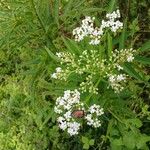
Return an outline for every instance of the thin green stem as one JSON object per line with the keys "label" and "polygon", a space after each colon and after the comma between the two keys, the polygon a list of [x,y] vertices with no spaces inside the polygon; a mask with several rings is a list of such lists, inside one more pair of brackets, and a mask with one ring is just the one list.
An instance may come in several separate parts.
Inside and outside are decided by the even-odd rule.
{"label": "thin green stem", "polygon": [[[86,101],[86,103],[88,103],[93,94],[92,92],[87,98]],[[101,76],[97,82],[94,87],[96,88],[101,80]]]}

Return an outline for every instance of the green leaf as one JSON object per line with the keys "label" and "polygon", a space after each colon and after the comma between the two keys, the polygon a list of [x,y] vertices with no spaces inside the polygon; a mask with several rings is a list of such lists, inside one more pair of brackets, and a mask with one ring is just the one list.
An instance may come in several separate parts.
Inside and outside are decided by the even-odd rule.
{"label": "green leaf", "polygon": [[113,142],[114,145],[119,146],[123,145],[122,139],[120,138],[118,139],[114,139]]}
{"label": "green leaf", "polygon": [[126,72],[131,76],[139,80],[142,80],[143,82],[143,78],[139,75],[139,73],[135,71],[135,69],[130,65],[132,64],[127,63],[126,62],[123,66],[125,72]]}
{"label": "green leaf", "polygon": [[69,0],[69,1],[66,5],[64,9],[64,14],[63,15],[64,17],[68,15],[72,9],[71,9],[73,5],[74,1],[75,0]]}
{"label": "green leaf", "polygon": [[142,51],[150,51],[150,40],[149,40],[145,43],[144,43],[140,49]]}
{"label": "green leaf", "polygon": [[88,144],[89,143],[89,139],[87,137],[83,136],[82,137],[82,141],[84,144]]}
{"label": "green leaf", "polygon": [[80,49],[74,41],[69,39],[65,39],[63,36],[62,39],[64,43],[67,48],[68,51],[72,53],[77,54],[81,53]]}
{"label": "green leaf", "polygon": [[124,136],[123,137],[123,144],[128,148],[132,150],[135,148],[136,144],[136,138],[133,132],[129,131],[131,132],[126,132]]}
{"label": "green leaf", "polygon": [[139,56],[135,56],[135,60],[143,64],[150,65],[150,58]]}
{"label": "green leaf", "polygon": [[138,149],[142,149],[146,150],[147,146],[147,144],[146,143],[150,141],[150,136],[148,136],[144,134],[140,134],[137,139],[137,141],[136,145]]}
{"label": "green leaf", "polygon": [[89,142],[90,145],[94,145],[94,139],[91,139]]}
{"label": "green leaf", "polygon": [[46,46],[45,49],[49,56],[55,61],[59,61],[59,58],[52,53]]}
{"label": "green leaf", "polygon": [[109,6],[107,12],[111,13],[114,9],[116,4],[116,0],[111,0],[109,4]]}
{"label": "green leaf", "polygon": [[89,144],[84,144],[83,147],[83,149],[89,149]]}
{"label": "green leaf", "polygon": [[136,143],[138,149],[142,149],[142,148],[146,147],[146,142],[150,141],[150,136],[148,136],[144,134],[142,135],[141,133],[141,137],[140,135],[137,141],[137,145]]}
{"label": "green leaf", "polygon": [[111,150],[122,150],[122,147],[123,143],[121,137],[120,139],[116,139],[112,138],[110,139],[111,141]]}
{"label": "green leaf", "polygon": [[140,121],[138,118],[134,118],[132,119],[127,119],[126,121],[138,128],[140,128],[142,125],[141,119]]}
{"label": "green leaf", "polygon": [[40,130],[42,130],[44,125],[45,125],[54,114],[54,112],[52,110],[47,116],[44,121],[40,127]]}

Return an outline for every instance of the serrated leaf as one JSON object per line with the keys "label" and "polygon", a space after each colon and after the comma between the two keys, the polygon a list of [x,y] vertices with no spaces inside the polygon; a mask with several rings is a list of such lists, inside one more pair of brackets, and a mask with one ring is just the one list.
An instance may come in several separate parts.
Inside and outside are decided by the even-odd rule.
{"label": "serrated leaf", "polygon": [[148,136],[144,134],[142,135],[141,133],[141,137],[140,135],[137,141],[137,144],[136,145],[138,149],[144,149],[142,148],[147,147],[146,144],[146,142],[150,141],[150,136]]}
{"label": "serrated leaf", "polygon": [[111,145],[111,150],[122,150],[122,142],[120,142],[120,139],[113,139],[112,138],[111,143],[110,147]]}
{"label": "serrated leaf", "polygon": [[125,133],[125,135],[123,137],[123,143],[126,147],[130,149],[134,149],[136,145],[136,139],[135,135],[131,132],[129,132]]}
{"label": "serrated leaf", "polygon": [[140,121],[138,118],[133,118],[135,119],[127,119],[128,122],[138,128],[140,128],[142,125],[141,119]]}
{"label": "serrated leaf", "polygon": [[120,138],[118,139],[114,139],[113,142],[114,145],[119,146],[123,145],[122,139]]}

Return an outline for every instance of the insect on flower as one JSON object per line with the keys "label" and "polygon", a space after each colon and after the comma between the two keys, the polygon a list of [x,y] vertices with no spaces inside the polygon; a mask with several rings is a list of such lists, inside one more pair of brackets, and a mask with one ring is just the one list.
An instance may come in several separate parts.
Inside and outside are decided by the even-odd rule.
{"label": "insect on flower", "polygon": [[81,118],[85,116],[85,112],[82,110],[74,110],[72,113],[72,117],[77,118]]}

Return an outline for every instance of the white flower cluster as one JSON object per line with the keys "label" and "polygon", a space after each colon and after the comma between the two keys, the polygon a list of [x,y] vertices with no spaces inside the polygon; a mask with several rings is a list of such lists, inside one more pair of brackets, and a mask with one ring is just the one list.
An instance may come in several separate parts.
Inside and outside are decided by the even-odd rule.
{"label": "white flower cluster", "polygon": [[86,74],[84,81],[81,82],[80,85],[79,89],[83,92],[87,92],[95,94],[98,94],[98,89],[95,85],[97,81],[95,77],[98,74],[102,76],[104,78],[108,78],[108,81],[110,85],[109,87],[111,87],[116,91],[114,92],[119,92],[123,90],[123,83],[121,86],[121,82],[123,82],[126,80],[118,80],[117,74],[114,75],[113,71],[115,70],[119,71],[124,69],[123,68],[122,66],[124,62],[132,62],[134,59],[134,53],[137,52],[133,49],[132,48],[128,49],[123,49],[119,50],[115,49],[112,53],[112,57],[110,57],[108,62],[106,59],[101,59],[100,53],[98,51],[94,50],[84,50],[78,57],[71,53],[67,52],[60,52],[56,54],[60,59],[60,61],[61,65],[65,65],[64,70],[59,67],[56,68],[56,72],[51,75],[52,78],[57,79],[63,80],[67,81],[68,77],[73,73],[80,75]]}
{"label": "white flower cluster", "polygon": [[95,18],[94,17],[92,18],[89,16],[85,17],[85,18],[82,22],[81,26],[76,28],[73,30],[73,34],[75,37],[75,41],[79,41],[78,42],[84,39],[84,37],[85,37],[89,36],[91,40],[90,40],[89,44],[94,45],[96,45],[100,43],[100,40],[104,32],[104,29],[109,28],[110,28],[112,32],[116,32],[117,30],[122,28],[123,27],[123,23],[118,20],[115,19],[120,18],[120,13],[118,9],[117,11],[115,11],[110,14],[106,14],[106,18],[108,19],[107,21],[103,20],[102,21],[101,26],[99,27],[94,27],[94,22]]}
{"label": "white flower cluster", "polygon": [[57,120],[59,124],[60,129],[64,130],[68,130],[67,131],[71,136],[74,135],[78,134],[78,132],[80,128],[80,123],[76,122],[72,116],[73,109],[77,108],[81,110],[84,110],[83,103],[80,102],[80,93],[76,90],[72,91],[68,90],[64,92],[64,96],[62,97],[58,97],[56,101],[56,106],[54,107],[54,111],[58,114],[60,115]]}
{"label": "white flower cluster", "polygon": [[61,64],[64,63],[70,63],[71,61],[71,64],[74,59],[74,54],[69,53],[65,52],[57,52],[56,55],[59,59],[60,57]]}
{"label": "white flower cluster", "polygon": [[76,90],[72,91],[68,90],[64,92],[64,96],[62,97],[57,98],[56,103],[55,112],[59,114],[63,111],[61,110],[68,110],[73,109],[71,108],[77,104],[79,104],[80,98],[80,93]]}
{"label": "white flower cluster", "polygon": [[95,104],[93,105],[89,108],[88,113],[85,117],[86,121],[87,119],[87,124],[96,128],[101,126],[101,122],[99,118],[100,116],[104,114],[103,108],[102,108],[98,105]]}
{"label": "white flower cluster", "polygon": [[118,75],[113,73],[112,70],[116,70],[117,69],[118,71],[123,70],[122,64],[125,62],[132,62],[134,59],[134,54],[136,51],[132,48],[128,49],[124,49],[118,50],[117,49],[113,52],[112,56],[109,61],[112,63],[108,64],[108,70],[106,74],[106,77],[108,77],[108,80],[111,88],[114,89],[115,93],[117,93],[121,92],[124,88],[127,77],[128,76],[124,74],[120,74]]}
{"label": "white flower cluster", "polygon": [[[95,82],[96,84],[97,80],[94,80],[93,76],[97,73],[96,72],[100,70],[102,74],[103,71],[104,73],[105,68],[104,64],[105,62],[104,60],[100,60],[100,55],[97,51],[93,50],[84,50],[79,57],[76,56],[71,53],[67,52],[62,52],[56,53],[57,57],[61,58],[60,59],[60,63],[65,65],[64,69],[57,73],[57,71],[51,75],[51,77],[56,79],[65,80],[65,82],[71,73],[75,73],[81,75],[87,73],[86,79],[82,83],[81,81],[79,89],[83,92],[88,92],[96,94],[98,94],[98,90],[96,86],[95,88]],[[93,74],[88,74],[91,73]]]}
{"label": "white flower cluster", "polygon": [[62,68],[61,67],[57,67],[55,70],[57,71],[50,76],[52,77],[50,78],[59,79],[60,76],[62,72]]}
{"label": "white flower cluster", "polygon": [[[56,112],[59,116],[57,119],[58,125],[59,123],[59,128],[65,131],[66,130],[71,136],[76,135],[79,133],[80,128],[81,124],[73,115],[74,110],[84,111],[85,112],[84,104],[80,102],[80,93],[76,90],[72,91],[68,90],[64,92],[64,96],[62,97],[58,97],[56,101],[56,105],[54,108],[55,114]],[[91,113],[91,117],[92,123],[90,124],[94,126],[92,127],[98,127],[102,124],[101,123],[98,117],[102,115],[104,113],[102,108],[99,107],[101,106],[93,104],[95,105],[91,106],[87,112]],[[85,119],[87,120],[87,124],[90,125],[89,122],[90,120],[88,116],[89,114],[84,113],[83,115],[85,115]],[[93,116],[94,114],[94,118]]]}
{"label": "white flower cluster", "polygon": [[136,51],[132,48],[128,49],[126,49],[116,50],[118,49],[114,50],[113,56],[114,62],[120,64],[121,63],[128,62],[132,62],[134,59],[134,54]]}
{"label": "white flower cluster", "polygon": [[118,20],[115,19],[120,18],[120,14],[119,10],[117,10],[111,13],[106,14],[106,18],[109,20],[107,21],[102,20],[102,26],[101,24],[102,28],[110,28],[111,31],[115,33],[118,29],[122,29],[123,25],[123,23]]}
{"label": "white flower cluster", "polygon": [[84,37],[88,36],[88,35],[92,34],[92,33],[94,30],[94,22],[95,18],[91,18],[90,16],[86,16],[84,20],[82,20],[82,24],[81,27],[77,27],[77,28],[73,30],[73,35],[75,36],[75,40],[79,42],[80,41],[84,39]]}
{"label": "white flower cluster", "polygon": [[118,75],[114,74],[110,74],[109,77],[108,81],[109,79],[109,83],[112,88],[113,90],[114,88],[115,93],[118,93],[124,89],[124,85],[123,87],[122,84],[123,82],[127,82],[126,81],[127,76],[124,74],[120,74]]}
{"label": "white flower cluster", "polygon": [[94,86],[94,84],[92,80],[93,76],[92,75],[88,75],[86,78],[86,81],[80,83],[80,88],[79,88],[82,92],[86,92],[89,91],[89,93],[99,94],[98,93],[98,88]]}

